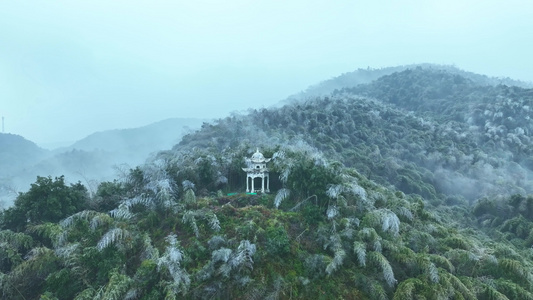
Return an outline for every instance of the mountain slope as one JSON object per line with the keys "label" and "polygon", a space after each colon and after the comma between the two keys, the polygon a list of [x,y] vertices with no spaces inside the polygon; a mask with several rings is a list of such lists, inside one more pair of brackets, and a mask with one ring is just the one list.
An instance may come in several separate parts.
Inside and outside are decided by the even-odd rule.
{"label": "mountain slope", "polygon": [[277,109],[265,109],[253,111],[249,115],[219,120],[217,125],[206,127],[196,134],[185,137],[174,149],[196,147],[217,147],[220,151],[226,147],[244,142],[265,146],[274,143],[286,143],[299,138],[348,166],[353,166],[371,179],[386,185],[392,184],[405,193],[416,193],[430,199],[460,196],[472,201],[480,197],[495,194],[529,193],[533,191],[531,152],[533,148],[531,134],[533,127],[528,108],[533,105],[533,91],[516,87],[494,86],[482,86],[468,79],[444,70],[433,70],[420,68],[385,76],[370,84],[337,92],[328,97],[300,102]]}
{"label": "mountain slope", "polygon": [[34,143],[25,139],[20,136],[12,134],[6,134],[0,133],[0,177],[6,176],[10,173],[19,168],[23,168],[32,164],[42,159],[49,154],[46,150],[39,147]]}
{"label": "mountain slope", "polygon": [[[0,208],[10,203],[15,196],[16,196],[18,183],[13,183],[13,178],[14,174],[31,167],[34,164],[50,156],[50,152],[37,146],[36,144],[18,135],[0,133]],[[28,181],[23,183],[26,185],[33,181]],[[35,180],[34,176],[31,180]]]}
{"label": "mountain slope", "polygon": [[[262,109],[220,120],[184,137],[176,146],[150,157],[145,164],[127,172],[119,180],[101,183],[93,196],[87,195],[81,185],[66,186],[62,178],[54,180],[39,178],[29,191],[20,195],[12,208],[0,213],[0,253],[9,253],[8,259],[0,261],[0,291],[4,297],[18,299],[311,299],[533,299],[533,196],[510,194],[529,191],[528,167],[511,160],[517,148],[511,141],[490,136],[484,145],[478,142],[485,134],[461,116],[439,116],[432,104],[421,108],[423,118],[413,106],[396,104],[386,99],[397,91],[393,87],[379,99],[370,94],[362,96],[365,86],[356,92],[346,90],[330,96],[270,109]],[[244,194],[246,158],[255,152],[257,146],[269,159],[272,194]],[[483,104],[484,95],[500,95],[464,77],[459,79],[478,92],[471,98],[452,93],[463,108],[466,103]],[[415,94],[418,78],[432,77],[434,71],[425,70],[413,78],[409,72],[393,74],[412,95],[405,100],[417,99]],[[451,93],[437,94],[439,85],[430,80],[425,84],[429,95],[438,94],[437,102]],[[84,208],[68,207],[73,197],[60,197],[61,192],[83,199]],[[528,102],[528,90],[515,88],[520,97],[512,100]],[[496,97],[487,103],[501,108],[506,106]],[[37,200],[55,205],[31,206]],[[445,71],[437,76],[456,76]]]}
{"label": "mountain slope", "polygon": [[104,150],[109,152],[132,153],[130,154],[138,153],[140,158],[145,158],[149,153],[163,149],[169,148],[178,142],[180,137],[188,128],[192,129],[199,128],[201,124],[208,120],[188,118],[174,118],[164,120],[138,128],[126,129],[118,129],[94,133],[68,147],[68,151],[74,149],[87,151],[98,150]]}

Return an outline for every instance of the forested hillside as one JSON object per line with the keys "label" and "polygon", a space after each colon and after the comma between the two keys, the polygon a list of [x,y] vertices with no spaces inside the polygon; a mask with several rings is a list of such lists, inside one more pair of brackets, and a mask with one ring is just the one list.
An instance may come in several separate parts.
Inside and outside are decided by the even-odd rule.
{"label": "forested hillside", "polygon": [[[254,110],[220,120],[184,137],[173,149],[158,153],[113,181],[101,182],[92,196],[82,184],[66,184],[64,178],[39,177],[27,193],[20,194],[14,205],[0,214],[0,291],[6,299],[395,299],[533,299],[533,213],[531,144],[529,110],[533,100],[533,90],[491,84],[442,69],[415,68],[387,75],[365,85],[341,89],[325,97],[298,101],[279,108]],[[257,147],[269,158],[272,194],[245,194],[244,166]]]}
{"label": "forested hillside", "polygon": [[533,126],[529,107],[533,107],[533,90],[516,87],[482,85],[464,77],[441,70],[417,68],[382,77],[371,84],[338,91],[328,97],[298,102],[278,109],[252,111],[246,116],[224,119],[194,135],[186,136],[176,148],[216,146],[220,150],[243,141],[267,145],[298,139],[306,142],[349,167],[354,167],[369,178],[385,185],[393,185],[403,192],[420,194],[428,199],[448,199],[456,202],[458,197],[472,201],[483,196],[519,193],[530,193],[533,189],[532,174],[533,166],[531,133]]}

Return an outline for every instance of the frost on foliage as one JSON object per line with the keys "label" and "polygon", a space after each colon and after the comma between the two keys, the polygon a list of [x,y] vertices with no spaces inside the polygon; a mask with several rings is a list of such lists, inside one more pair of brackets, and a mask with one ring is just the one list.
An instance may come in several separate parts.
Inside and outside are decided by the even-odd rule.
{"label": "frost on foliage", "polygon": [[144,234],[143,239],[143,247],[144,249],[141,255],[142,259],[150,259],[155,260],[159,258],[159,252],[157,248],[156,248],[152,245],[152,241],[149,235],[148,234]]}
{"label": "frost on foliage", "polygon": [[328,219],[331,219],[338,215],[339,212],[336,206],[334,205],[332,205],[328,207],[327,211],[327,215]]}
{"label": "frost on foliage", "polygon": [[398,215],[403,217],[410,221],[412,221],[414,217],[411,211],[407,208],[403,206],[399,206],[401,207],[397,207],[395,210],[397,214]]}
{"label": "frost on foliage", "polygon": [[90,227],[93,231],[100,227],[104,224],[108,224],[112,222],[112,219],[108,216],[110,215],[102,214],[98,214],[91,219],[90,223]]}
{"label": "frost on foliage", "polygon": [[396,214],[388,209],[379,209],[371,212],[368,216],[370,222],[374,227],[380,225],[382,232],[390,232],[394,235],[398,235],[399,231],[400,221]]}
{"label": "frost on foliage", "polygon": [[381,243],[382,239],[377,233],[374,228],[370,228],[366,227],[359,232],[361,238],[365,241],[371,244],[374,249],[374,251],[378,252],[382,252],[382,247]]}
{"label": "frost on foliage", "polygon": [[272,158],[275,162],[277,159],[284,160],[286,157],[286,155],[284,151],[282,150],[275,152],[272,157]]}
{"label": "frost on foliage", "polygon": [[329,237],[324,244],[324,249],[330,249],[334,252],[334,257],[332,261],[328,264],[325,270],[328,276],[330,275],[342,265],[346,254],[343,248],[341,238],[336,231],[336,227],[337,225],[335,221],[333,221],[332,224],[331,232]]}
{"label": "frost on foliage", "polygon": [[185,190],[194,189],[195,185],[190,181],[188,180],[184,180],[182,183],[183,189]]}
{"label": "frost on foliage", "polygon": [[31,249],[28,253],[24,258],[27,260],[35,260],[41,257],[50,257],[50,255],[54,252],[50,249],[45,247],[38,247]]}
{"label": "frost on foliage", "polygon": [[382,210],[382,230],[385,231],[389,231],[396,235],[399,233],[400,220],[399,219],[392,211],[386,210]]}
{"label": "frost on foliage", "polygon": [[196,197],[194,191],[191,189],[189,189],[185,191],[184,200],[184,202],[188,204],[192,204],[196,203]]}
{"label": "frost on foliage", "polygon": [[360,220],[357,218],[353,217],[349,217],[344,219],[346,220],[346,221],[348,225],[346,226],[355,227],[359,227],[360,223]]}
{"label": "frost on foliage", "polygon": [[172,199],[175,192],[172,182],[168,175],[166,171],[166,164],[165,160],[161,159],[157,159],[148,164],[143,167],[144,176],[148,182],[145,187],[146,189],[150,191],[152,196],[146,197],[149,201],[151,206],[155,203],[164,207],[171,207],[173,203]]}
{"label": "frost on foliage", "polygon": [[326,268],[326,272],[329,276],[330,275],[341,266],[342,266],[346,254],[343,248],[341,247],[336,247],[334,251],[334,257],[332,261],[328,264]]}
{"label": "frost on foliage", "polygon": [[275,207],[278,208],[282,201],[289,197],[290,193],[290,190],[285,188],[281,188],[276,195],[274,202]]}
{"label": "frost on foliage", "polygon": [[158,203],[162,204],[163,206],[167,208],[172,207],[173,203],[172,198],[173,200],[173,195],[175,192],[171,184],[171,182],[168,178],[164,178],[166,179],[159,180],[155,182],[155,197]]}
{"label": "frost on foliage", "polygon": [[129,289],[124,297],[124,300],[132,300],[139,299],[142,291],[141,291],[139,287],[132,287],[134,288],[130,288],[130,291]]}
{"label": "frost on foliage", "polygon": [[364,267],[366,264],[366,246],[365,244],[361,242],[355,241],[353,246],[354,248],[354,253],[356,254],[359,264],[359,265]]}
{"label": "frost on foliage", "polygon": [[233,251],[231,249],[225,248],[220,248],[222,249],[214,250],[212,253],[212,261],[213,263],[222,262],[227,263],[230,258]]}
{"label": "frost on foliage", "polygon": [[58,232],[52,240],[54,247],[63,247],[67,242],[69,233],[69,229],[72,227],[76,220],[82,220],[89,221],[89,228],[93,231],[105,224],[108,224],[112,222],[112,220],[110,216],[106,214],[94,211],[89,210],[85,210],[74,214],[66,218],[59,222],[60,227],[61,231]]}
{"label": "frost on foliage", "polygon": [[280,181],[283,183],[287,183],[289,175],[290,175],[291,169],[292,166],[288,165],[287,167],[283,169],[279,177]]}
{"label": "frost on foliage", "polygon": [[182,218],[182,222],[189,225],[197,238],[200,234],[197,222],[197,217],[207,221],[209,226],[213,231],[217,232],[221,229],[219,220],[215,213],[209,210],[202,209],[200,210],[189,210],[184,213]]}
{"label": "frost on foliage", "polygon": [[194,191],[195,184],[188,180],[184,180],[182,183],[183,189],[185,192],[184,199],[185,203],[190,204],[196,203],[196,197]]}
{"label": "frost on foliage", "polygon": [[215,235],[208,241],[208,245],[210,249],[217,249],[224,245],[225,245],[226,241],[222,236],[216,235]]}
{"label": "frost on foliage", "polygon": [[185,212],[182,218],[182,222],[189,225],[193,231],[196,237],[199,237],[199,229],[196,222],[195,214],[194,212],[189,210]]}
{"label": "frost on foliage", "polygon": [[59,222],[60,226],[64,228],[68,228],[72,226],[76,220],[87,220],[91,218],[95,215],[99,213],[98,212],[90,210],[86,210],[79,212],[72,215],[66,218]]}
{"label": "frost on foliage", "polygon": [[130,237],[130,236],[129,232],[120,228],[113,228],[108,231],[100,240],[97,245],[97,250],[102,251],[106,248],[126,238]]}
{"label": "frost on foliage", "polygon": [[379,253],[383,252],[382,251],[382,247],[381,240],[375,240],[373,244],[374,251],[378,252]]}
{"label": "frost on foliage", "polygon": [[496,265],[498,264],[498,260],[494,255],[490,254],[486,254],[484,257],[484,259],[485,259],[491,263]]}
{"label": "frost on foliage", "polygon": [[228,182],[228,180],[226,176],[222,175],[222,174],[219,170],[217,173],[217,178],[215,182],[216,185],[220,185],[227,184]]}
{"label": "frost on foliage", "polygon": [[122,202],[128,209],[135,205],[142,205],[148,207],[152,206],[154,204],[151,198],[150,198],[143,194],[144,195],[137,196],[133,198],[128,199]]}
{"label": "frost on foliage", "polygon": [[[227,248],[222,248],[212,251],[212,256],[208,265],[204,266],[202,270],[198,274],[198,278],[205,280],[209,278],[216,272],[224,277],[229,278],[233,270],[237,270],[241,271],[245,269],[253,270],[253,261],[252,257],[256,251],[256,247],[247,240],[242,240],[236,252]],[[217,242],[213,241],[213,243],[218,244],[222,241],[217,237]],[[213,247],[217,247],[214,244]]]}
{"label": "frost on foliage", "polygon": [[360,186],[356,183],[353,183],[349,185],[349,189],[351,193],[355,195],[360,197],[362,201],[366,202],[367,200],[367,195],[365,189]]}
{"label": "frost on foliage", "polygon": [[343,186],[339,184],[337,185],[329,185],[329,186],[326,192],[327,196],[331,198],[332,199],[337,199],[343,191]]}
{"label": "frost on foliage", "polygon": [[439,276],[438,271],[434,263],[430,263],[428,267],[428,273],[430,280],[434,283],[438,283],[439,279]]}
{"label": "frost on foliage", "polygon": [[255,253],[256,252],[256,248],[255,244],[250,243],[248,240],[242,240],[237,250],[237,254],[235,258],[235,266],[241,267],[239,268],[245,267],[251,270],[253,269],[253,261],[252,257]]}
{"label": "frost on foliage", "polygon": [[122,219],[127,220],[132,218],[134,216],[133,215],[130,211],[128,206],[124,204],[120,204],[117,208],[110,211],[110,215],[114,218],[117,219]]}
{"label": "frost on foliage", "polygon": [[183,259],[183,255],[182,251],[178,248],[179,244],[176,235],[172,234],[165,238],[168,244],[165,251],[162,256],[158,260],[157,265],[158,271],[161,271],[163,268],[167,270],[171,277],[173,278],[176,292],[186,291],[190,284],[190,280],[189,276],[186,271],[181,268],[181,262]]}
{"label": "frost on foliage", "polygon": [[213,251],[211,260],[208,265],[204,266],[204,268],[197,274],[201,280],[205,280],[211,277],[215,272],[216,265],[219,265],[217,273],[229,279],[230,274],[234,267],[231,261],[233,256],[233,250],[226,248],[222,248]]}
{"label": "frost on foliage", "polygon": [[54,247],[61,247],[65,245],[67,243],[68,239],[68,232],[69,231],[65,230],[61,232],[57,235],[55,242],[54,240]]}
{"label": "frost on foliage", "polygon": [[107,285],[103,291],[104,293],[98,298],[102,299],[115,300],[124,299],[124,298],[128,291],[130,286],[133,284],[133,280],[126,275],[117,273],[112,271],[112,275]]}
{"label": "frost on foliage", "polygon": [[273,163],[281,170],[280,173],[279,178],[282,183],[287,183],[289,177],[292,169],[294,167],[294,163],[293,159],[287,157],[284,151],[279,151],[275,153],[274,152],[272,159],[273,159]]}
{"label": "frost on foliage", "polygon": [[392,287],[396,284],[397,280],[394,278],[394,274],[391,266],[388,260],[381,253],[377,252],[372,252],[369,254],[369,258],[382,269],[384,279],[390,287]]}
{"label": "frost on foliage", "polygon": [[72,244],[68,244],[67,246],[61,247],[55,249],[54,252],[57,257],[61,258],[65,266],[69,267],[72,271],[76,271],[80,269],[78,268],[80,267],[76,268],[77,262],[78,259],[79,261],[79,256],[76,254],[79,254],[80,247],[79,243],[76,243]]}
{"label": "frost on foliage", "polygon": [[83,211],[79,212],[68,217],[59,222],[60,226],[66,229],[70,228],[76,220],[82,220],[89,221],[89,226],[93,231],[102,225],[111,223],[111,219],[110,219],[109,215],[94,211],[88,210]]}
{"label": "frost on foliage", "polygon": [[340,224],[344,224],[344,228],[340,233],[340,235],[349,239],[352,239],[356,233],[355,228],[359,226],[360,222],[358,218],[351,217],[347,218],[343,218]]}
{"label": "frost on foliage", "polygon": [[217,232],[220,231],[221,227],[220,228],[220,223],[216,215],[217,214],[211,213],[206,215],[208,219],[209,225],[212,230]]}

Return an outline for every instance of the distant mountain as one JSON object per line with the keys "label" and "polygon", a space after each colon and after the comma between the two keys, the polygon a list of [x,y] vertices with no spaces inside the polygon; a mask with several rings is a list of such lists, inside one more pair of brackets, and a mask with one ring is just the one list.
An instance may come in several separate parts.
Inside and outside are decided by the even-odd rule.
{"label": "distant mountain", "polygon": [[[50,152],[37,146],[36,144],[18,135],[12,134],[6,134],[0,133],[0,208],[11,201],[16,195],[19,184],[14,182],[13,178],[15,173],[17,173],[29,168],[36,163],[50,156]],[[23,181],[26,186],[33,181]],[[36,178],[30,178],[33,180]]]}
{"label": "distant mountain", "polygon": [[525,88],[533,88],[533,83],[516,80],[509,78],[497,78],[465,71],[454,66],[446,65],[440,65],[426,63],[422,64],[415,64],[375,69],[375,68],[360,69],[342,74],[309,87],[303,92],[289,96],[284,103],[289,103],[293,101],[315,99],[313,98],[326,96],[335,91],[348,88],[352,88],[362,84],[368,84],[381,77],[395,73],[411,69],[437,70],[444,71],[450,74],[458,75],[464,78],[472,81],[479,85],[489,85],[493,86],[500,85],[515,86]]}
{"label": "distant mountain", "polygon": [[45,158],[50,152],[39,147],[34,143],[18,135],[12,134],[6,134],[0,133],[0,177],[6,176],[14,171],[31,165]]}
{"label": "distant mountain", "polygon": [[48,151],[40,148],[35,144],[19,136],[4,134],[0,135],[0,189],[15,191],[25,190],[31,182],[35,181],[36,176],[58,176],[65,175],[68,181],[73,182],[81,181],[88,185],[93,185],[102,180],[111,180],[116,176],[117,168],[132,168],[143,163],[150,154],[165,149],[170,149],[185,133],[199,128],[205,120],[188,118],[172,118],[137,128],[112,130],[94,133],[68,147]]}
{"label": "distant mountain", "polygon": [[56,153],[66,152],[71,150],[94,151],[101,151],[109,153],[111,155],[118,154],[125,163],[134,164],[142,163],[150,153],[164,149],[168,149],[178,142],[182,135],[189,130],[200,128],[201,124],[207,119],[183,118],[171,118],[141,127],[136,128],[108,130],[94,133],[76,142],[71,146],[55,150]]}

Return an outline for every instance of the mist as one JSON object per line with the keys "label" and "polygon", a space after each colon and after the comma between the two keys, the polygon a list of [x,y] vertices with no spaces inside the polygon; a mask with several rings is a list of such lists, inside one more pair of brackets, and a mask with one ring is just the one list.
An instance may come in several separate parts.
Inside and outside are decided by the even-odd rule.
{"label": "mist", "polygon": [[533,61],[523,59],[533,52],[533,43],[522,35],[525,28],[531,28],[532,2],[516,0],[504,3],[497,1],[448,1],[444,3],[421,3],[410,1],[359,3],[351,1],[325,2],[232,1],[223,3],[212,1],[197,1],[193,3],[178,1],[137,2],[115,1],[93,1],[84,4],[65,1],[49,1],[28,6],[24,3],[0,2],[0,113],[6,120],[6,133],[19,134],[47,148],[66,146],[94,132],[113,129],[133,128],[173,117],[217,118],[227,116],[230,112],[270,106],[321,81],[358,68],[377,68],[424,62],[454,65],[477,73],[533,81]]}
{"label": "mist", "polygon": [[80,182],[88,188],[90,194],[93,196],[101,182],[119,179],[137,166],[141,165],[151,156],[159,151],[171,149],[174,145],[178,143],[183,135],[191,133],[200,128],[207,119],[182,118],[172,118],[137,128],[96,132],[66,147],[58,148],[51,151],[41,148],[20,136],[8,134],[0,134],[0,143],[7,146],[0,151],[0,207],[9,207],[20,192],[25,192],[38,176],[45,176],[56,177],[65,176],[65,182],[72,184]]}

